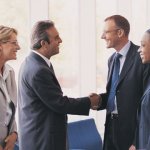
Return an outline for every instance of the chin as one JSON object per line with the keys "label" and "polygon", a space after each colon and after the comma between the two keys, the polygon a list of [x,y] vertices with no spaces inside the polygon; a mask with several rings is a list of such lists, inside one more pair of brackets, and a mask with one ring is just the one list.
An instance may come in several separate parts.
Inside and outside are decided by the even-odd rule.
{"label": "chin", "polygon": [[108,48],[112,48],[112,47],[109,43],[105,46]]}
{"label": "chin", "polygon": [[16,54],[14,57],[13,55],[13,59],[17,59],[17,58]]}
{"label": "chin", "polygon": [[10,60],[16,60],[17,58],[18,57],[14,57]]}
{"label": "chin", "polygon": [[50,56],[53,56],[59,53],[59,51],[54,53]]}
{"label": "chin", "polygon": [[108,45],[107,44],[107,48],[112,48],[112,46]]}
{"label": "chin", "polygon": [[149,61],[147,60],[142,60],[142,63],[145,64],[150,63],[150,59]]}
{"label": "chin", "polygon": [[55,54],[59,54],[59,49],[58,49]]}

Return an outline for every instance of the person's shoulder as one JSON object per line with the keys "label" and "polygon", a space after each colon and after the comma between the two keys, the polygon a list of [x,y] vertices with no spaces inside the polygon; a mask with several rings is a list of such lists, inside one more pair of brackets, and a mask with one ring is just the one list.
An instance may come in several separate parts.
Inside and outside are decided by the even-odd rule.
{"label": "person's shoulder", "polygon": [[5,66],[5,68],[9,71],[14,72],[14,71],[13,67],[6,63]]}
{"label": "person's shoulder", "polygon": [[131,41],[130,40],[131,46],[130,44],[130,48],[134,49],[135,51],[139,51],[137,50],[141,47],[140,46],[135,44]]}

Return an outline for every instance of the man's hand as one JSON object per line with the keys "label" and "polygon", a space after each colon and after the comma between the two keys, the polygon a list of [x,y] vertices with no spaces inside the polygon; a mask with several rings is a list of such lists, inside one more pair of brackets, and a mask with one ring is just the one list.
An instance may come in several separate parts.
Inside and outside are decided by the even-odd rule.
{"label": "man's hand", "polygon": [[14,131],[14,133],[12,133],[8,136],[7,136],[6,140],[5,138],[6,145],[4,149],[5,150],[13,150],[14,148],[15,143],[17,139],[17,135]]}
{"label": "man's hand", "polygon": [[91,93],[89,96],[91,103],[91,109],[96,110],[97,110],[101,103],[101,98],[98,94],[94,93]]}

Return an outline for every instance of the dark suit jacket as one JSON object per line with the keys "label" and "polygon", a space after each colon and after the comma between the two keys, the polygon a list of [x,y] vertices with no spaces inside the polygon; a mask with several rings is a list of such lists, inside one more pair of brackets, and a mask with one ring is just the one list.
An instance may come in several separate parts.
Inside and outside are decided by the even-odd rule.
{"label": "dark suit jacket", "polygon": [[19,97],[18,96],[19,114],[19,145],[21,150],[66,150],[66,138],[67,118],[66,114],[70,114],[87,115],[89,114],[90,105],[90,101],[88,97],[80,98],[76,99],[72,98],[67,98],[69,97],[63,95],[61,88],[57,80],[53,71],[40,56],[32,52],[25,60],[22,65],[20,70],[19,77],[18,89]]}
{"label": "dark suit jacket", "polygon": [[140,111],[139,116],[139,124],[137,132],[137,149],[150,150],[150,81],[149,84],[143,95],[141,99],[142,102]]}
{"label": "dark suit jacket", "polygon": [[[140,101],[140,99],[143,93],[145,84],[146,84],[149,72],[149,67],[145,65],[142,64],[141,59],[138,52],[137,51],[139,47],[131,43],[131,45],[127,54],[127,56],[119,78],[119,82],[116,91],[116,97],[118,112],[119,116],[117,124],[117,133],[115,133],[115,137],[118,142],[118,143],[120,150],[128,150],[129,146],[134,143],[133,142],[135,133],[136,125],[136,121],[137,111]],[[108,70],[108,75],[107,92],[103,94],[101,94],[102,98],[102,105],[100,109],[105,109],[107,105],[108,91],[109,93],[110,87],[111,77],[114,59],[114,53],[110,58],[108,62],[109,72]],[[107,126],[107,120],[108,118],[106,116],[105,132],[106,134]],[[107,137],[105,133],[104,142]]]}

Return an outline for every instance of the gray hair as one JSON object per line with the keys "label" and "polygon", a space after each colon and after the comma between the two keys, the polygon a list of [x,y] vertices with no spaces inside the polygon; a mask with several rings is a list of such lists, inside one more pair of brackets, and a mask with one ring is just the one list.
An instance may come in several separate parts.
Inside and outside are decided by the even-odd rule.
{"label": "gray hair", "polygon": [[50,42],[48,36],[47,31],[49,28],[54,27],[54,23],[52,21],[48,20],[43,20],[45,21],[38,21],[34,26],[32,30],[31,39],[31,49],[35,50],[39,50],[37,49],[41,48],[41,41],[43,40],[48,42],[49,44]]}

